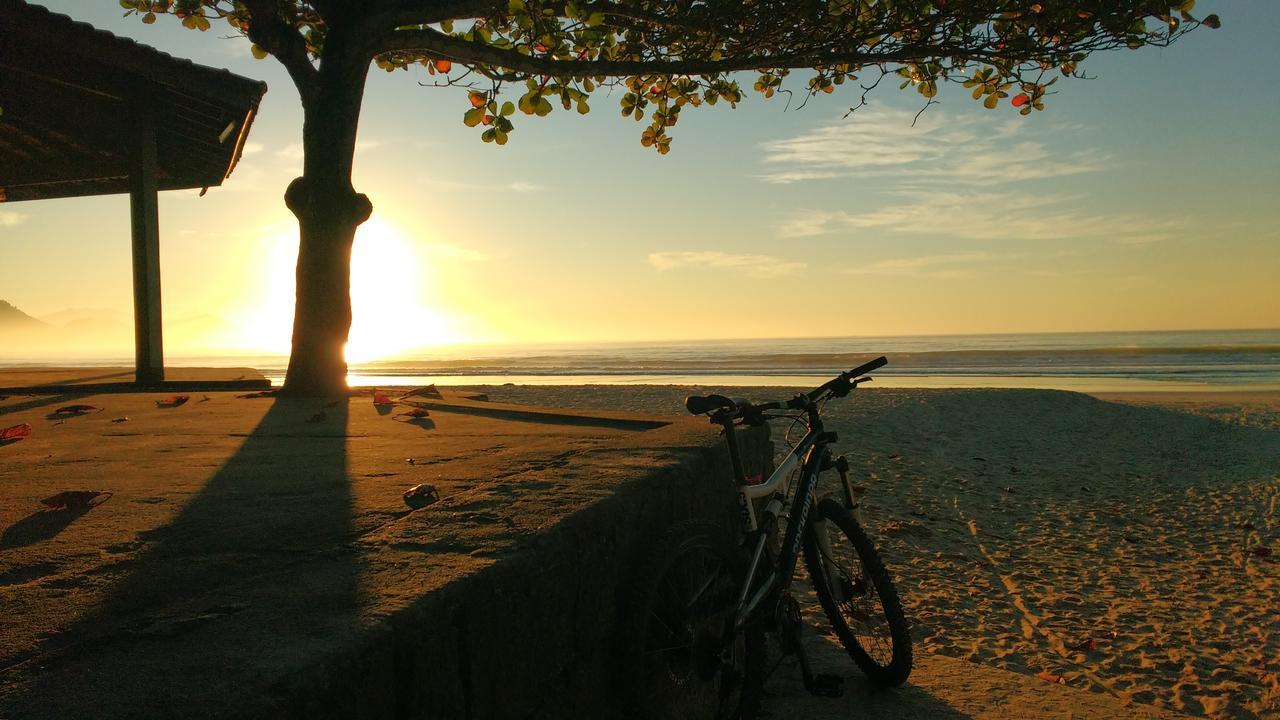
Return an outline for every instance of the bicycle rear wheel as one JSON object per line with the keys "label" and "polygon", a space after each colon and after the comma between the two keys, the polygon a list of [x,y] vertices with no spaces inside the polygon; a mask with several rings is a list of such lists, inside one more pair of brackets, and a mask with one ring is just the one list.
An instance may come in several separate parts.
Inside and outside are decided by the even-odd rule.
{"label": "bicycle rear wheel", "polygon": [[667,719],[714,717],[718,720],[743,720],[756,716],[764,672],[764,633],[757,622],[734,634],[732,628],[737,595],[744,571],[744,554],[726,537],[727,532],[711,523],[695,520],[678,524],[665,533],[640,571],[630,625],[630,635],[634,656],[623,710],[632,718]]}
{"label": "bicycle rear wheel", "polygon": [[876,687],[895,687],[905,682],[912,668],[912,648],[909,628],[894,586],[872,542],[849,512],[838,501],[828,498],[820,501],[814,511],[814,520],[824,520],[830,549],[827,554],[821,550],[816,533],[819,526],[811,524],[806,530],[804,546],[805,562],[821,604],[839,639],[855,663]]}

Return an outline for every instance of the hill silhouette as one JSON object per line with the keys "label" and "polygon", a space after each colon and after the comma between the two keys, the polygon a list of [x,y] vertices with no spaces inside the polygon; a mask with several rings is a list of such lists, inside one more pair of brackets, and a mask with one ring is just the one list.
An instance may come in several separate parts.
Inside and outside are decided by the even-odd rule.
{"label": "hill silhouette", "polygon": [[4,300],[0,300],[0,327],[9,328],[30,328],[45,327],[46,324],[35,318],[28,315]]}

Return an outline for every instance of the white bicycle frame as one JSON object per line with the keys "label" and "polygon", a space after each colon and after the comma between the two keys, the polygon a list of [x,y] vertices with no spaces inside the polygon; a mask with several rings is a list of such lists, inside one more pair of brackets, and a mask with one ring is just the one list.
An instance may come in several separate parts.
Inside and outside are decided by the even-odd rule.
{"label": "white bicycle frame", "polygon": [[[787,481],[796,467],[805,463],[802,458],[820,447],[825,452],[825,443],[819,443],[816,432],[810,431],[787,455],[783,461],[763,483],[738,485],[744,518],[749,532],[759,530],[759,522],[753,501],[759,498],[773,496],[763,510],[766,515],[779,518],[787,500],[791,499],[791,486]],[[742,623],[775,588],[775,584],[780,581],[789,585],[794,579],[794,562],[791,568],[790,578],[777,578],[778,569],[751,595],[751,588],[768,539],[762,535],[757,542],[747,574],[739,595],[736,614],[738,623]],[[834,581],[836,568],[831,560],[832,550],[824,519],[819,518],[812,521],[818,546],[825,568],[825,579],[833,596],[838,597]],[[804,529],[801,525],[796,535],[795,547],[782,551],[795,553],[797,562]],[[812,472],[815,476],[809,485],[811,494],[816,494],[818,462],[814,462]],[[810,511],[817,497],[811,497],[804,506]],[[805,522],[808,517],[790,518],[789,522]]]}

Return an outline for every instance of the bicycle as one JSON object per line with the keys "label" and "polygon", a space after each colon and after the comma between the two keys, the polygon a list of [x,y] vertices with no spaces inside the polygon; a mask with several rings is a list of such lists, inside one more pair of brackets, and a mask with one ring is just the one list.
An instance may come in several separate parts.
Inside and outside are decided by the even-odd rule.
{"label": "bicycle", "polygon": [[[839,696],[843,677],[813,673],[800,640],[801,608],[790,592],[801,553],[823,610],[852,660],[876,687],[900,686],[911,672],[912,652],[909,630],[897,593],[874,546],[852,513],[859,505],[848,477],[849,463],[843,456],[832,458],[830,448],[838,436],[824,428],[821,413],[828,399],[845,396],[870,377],[863,375],[887,364],[881,356],[789,401],[758,403],[716,395],[688,397],[685,409],[723,427],[738,492],[743,529],[735,540],[718,524],[696,519],[677,524],[665,533],[641,571],[632,630],[638,642],[640,664],[631,701],[636,718],[676,718],[714,704],[717,719],[746,719],[755,715],[766,676],[765,632],[777,633],[783,654],[798,657],[806,689],[815,695]],[[805,421],[808,431],[764,482],[751,483],[746,476],[735,432],[736,425],[756,426],[780,417]],[[839,498],[816,497],[820,474],[835,468],[843,489]],[[774,531],[789,505],[786,527],[781,544],[773,548]],[[768,501],[757,511],[755,500],[764,498]],[[799,467],[799,482],[790,481]]]}

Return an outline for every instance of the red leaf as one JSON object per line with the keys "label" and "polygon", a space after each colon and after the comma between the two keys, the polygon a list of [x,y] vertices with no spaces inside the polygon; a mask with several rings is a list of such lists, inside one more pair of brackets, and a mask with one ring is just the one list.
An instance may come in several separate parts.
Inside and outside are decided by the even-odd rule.
{"label": "red leaf", "polygon": [[1012,98],[1011,102],[1013,106],[1020,107],[1028,103],[1030,100],[1029,96],[1025,93],[1020,93]]}
{"label": "red leaf", "polygon": [[1042,671],[1036,674],[1036,677],[1047,682],[1054,684],[1066,684],[1062,677],[1045,671]]}
{"label": "red leaf", "polygon": [[25,423],[12,426],[0,430],[0,441],[14,441],[22,439],[32,434],[32,425]]}
{"label": "red leaf", "polygon": [[162,400],[156,401],[157,406],[163,408],[171,408],[180,406],[186,403],[190,398],[186,395],[173,395]]}
{"label": "red leaf", "polygon": [[469,93],[469,101],[473,107],[484,107],[487,103],[487,97],[482,93],[473,91]]}
{"label": "red leaf", "polygon": [[384,393],[375,390],[373,394],[373,401],[374,405],[393,405],[394,401]]}

